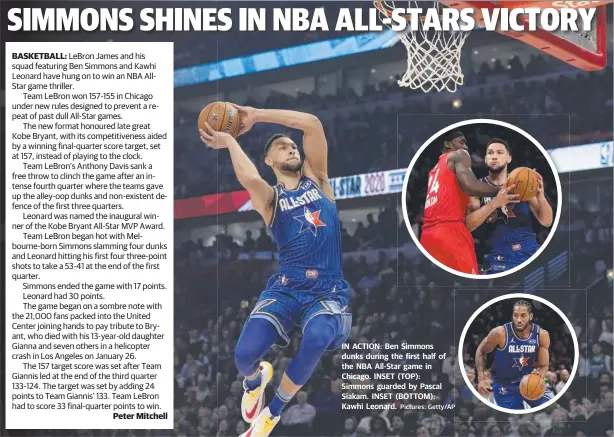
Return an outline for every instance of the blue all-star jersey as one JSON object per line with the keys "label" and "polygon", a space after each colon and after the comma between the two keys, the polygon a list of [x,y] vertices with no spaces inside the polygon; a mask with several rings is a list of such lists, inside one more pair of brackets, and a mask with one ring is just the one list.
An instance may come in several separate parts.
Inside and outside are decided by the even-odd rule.
{"label": "blue all-star jersey", "polygon": [[[523,246],[530,247],[537,245],[536,236],[533,226],[532,212],[527,202],[520,202],[518,203],[510,203],[492,213],[478,229],[487,236],[486,240],[491,252],[508,251],[515,251],[524,250]],[[483,206],[491,201],[493,197],[484,197],[480,199],[480,206]],[[495,186],[487,176],[479,180]]]}
{"label": "blue all-star jersey", "polygon": [[306,176],[302,176],[299,185],[294,189],[286,189],[281,183],[274,186],[275,194],[272,219],[269,226],[278,248],[280,269],[282,271],[289,269],[315,270],[320,274],[326,274],[335,277],[342,277],[342,257],[340,224],[336,204],[323,193],[316,183]]}
{"label": "blue all-star jersey", "polygon": [[494,359],[495,371],[495,380],[516,383],[520,381],[522,377],[533,372],[538,359],[539,336],[540,328],[537,324],[533,324],[529,335],[526,339],[519,339],[514,333],[512,323],[510,322],[504,325],[506,336],[506,342],[503,348],[496,348]]}

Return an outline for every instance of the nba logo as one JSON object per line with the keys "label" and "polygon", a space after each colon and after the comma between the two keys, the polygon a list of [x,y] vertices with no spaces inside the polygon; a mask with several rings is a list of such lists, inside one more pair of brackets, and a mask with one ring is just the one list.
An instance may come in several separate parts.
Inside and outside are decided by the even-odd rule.
{"label": "nba logo", "polygon": [[281,285],[286,285],[288,282],[288,280],[285,276],[285,275],[280,278]]}
{"label": "nba logo", "polygon": [[609,143],[605,143],[601,145],[600,162],[601,166],[608,166],[611,162],[612,157],[611,156],[611,144]]}

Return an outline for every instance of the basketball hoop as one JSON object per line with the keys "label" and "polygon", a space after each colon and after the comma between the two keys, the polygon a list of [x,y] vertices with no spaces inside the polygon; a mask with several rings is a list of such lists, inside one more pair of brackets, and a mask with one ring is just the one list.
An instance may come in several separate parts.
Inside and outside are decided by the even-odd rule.
{"label": "basketball hoop", "polygon": [[[462,48],[471,31],[447,31],[425,30],[423,21],[419,20],[418,29],[410,29],[409,24],[403,32],[395,32],[406,48],[408,57],[407,64],[407,69],[401,80],[397,84],[402,87],[408,87],[415,90],[419,89],[426,93],[433,90],[454,92],[463,85],[464,79],[460,63]],[[380,19],[389,18],[384,23],[391,29],[390,20],[393,11],[396,7],[393,0],[375,0],[374,4],[380,12]],[[410,8],[421,8],[418,1],[408,1]],[[437,9],[439,16],[442,6],[438,1],[434,1],[433,9]]]}

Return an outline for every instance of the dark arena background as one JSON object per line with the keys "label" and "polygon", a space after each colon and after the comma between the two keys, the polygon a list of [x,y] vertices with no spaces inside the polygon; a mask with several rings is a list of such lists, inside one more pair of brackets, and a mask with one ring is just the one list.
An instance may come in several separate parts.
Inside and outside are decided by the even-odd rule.
{"label": "dark arena background", "polygon": [[[341,350],[327,353],[302,391],[284,411],[290,415],[299,401],[310,405],[309,414],[296,414],[290,422],[283,417],[271,436],[421,436],[426,437],[555,436],[604,436],[612,434],[613,181],[613,110],[612,39],[608,39],[609,64],[604,70],[588,73],[502,35],[482,33],[470,36],[463,51],[464,85],[455,93],[425,93],[399,88],[396,82],[407,67],[406,52],[391,33],[386,38],[363,33],[261,32],[253,36],[233,31],[211,35],[184,32],[130,33],[21,34],[22,40],[154,40],[175,42],[175,349],[175,430],[4,431],[7,436],[217,437],[241,435],[246,429],[240,413],[242,382],[234,363],[234,349],[241,329],[269,276],[277,270],[275,244],[259,216],[250,210],[249,197],[235,177],[228,152],[208,149],[200,142],[196,122],[203,106],[215,100],[262,108],[301,110],[318,116],[324,126],[329,146],[329,169],[341,220],[345,276],[352,286],[353,325],[349,342],[428,342],[449,356],[422,377],[427,381],[443,383],[442,397],[456,408],[445,411],[354,411],[341,409]],[[493,281],[463,280],[436,267],[414,246],[402,218],[401,194],[405,172],[416,151],[435,133],[452,123],[475,118],[492,118],[517,125],[538,140],[558,164],[562,191],[561,218],[552,241],[536,261],[515,274]],[[462,379],[456,349],[462,329],[474,310],[498,295],[524,292],[542,296],[560,308],[573,322],[581,346],[579,371],[564,397],[558,404],[534,414],[515,417],[492,410],[473,397]],[[286,131],[283,127],[259,124],[238,140],[269,183],[274,175],[263,163],[263,147],[270,134]],[[286,366],[297,351],[301,333],[296,331],[289,348],[275,348],[266,356],[276,371],[265,398],[271,400]],[[256,53],[294,48],[294,63],[259,73],[251,57]],[[377,47],[369,50],[331,51],[330,57],[314,62],[301,63],[316,51],[341,45],[312,46],[337,38],[356,38],[355,43],[340,47]],[[417,177],[411,189],[411,215],[418,226],[425,186]],[[475,174],[484,175],[483,144],[478,134],[469,141]],[[315,7],[311,2],[270,2],[265,7]],[[543,174],[549,199],[556,199],[551,175]],[[526,161],[540,168],[545,164],[524,148]],[[585,167],[581,158],[599,155],[597,167]],[[612,35],[612,6],[608,6],[608,38]],[[171,7],[197,7],[195,2],[174,2]],[[226,77],[214,74],[228,58]],[[553,354],[561,354],[567,343],[552,345]],[[143,3],[121,2],[137,11]],[[327,11],[348,3],[326,3]],[[300,145],[301,133],[290,131],[292,138]],[[71,2],[69,7],[88,7],[86,2]],[[427,161],[419,170],[421,176],[431,168]],[[521,163],[516,149],[512,167]],[[68,6],[49,1],[45,6]],[[237,1],[232,9],[248,5]],[[3,20],[3,41],[8,40]]]}
{"label": "dark arena background", "polygon": [[[428,378],[444,382],[443,396],[457,407],[449,413],[341,410],[341,351],[327,353],[303,391],[312,411],[298,423],[281,422],[271,435],[286,436],[439,436],[554,435],[577,435],[599,435],[612,426],[605,417],[612,414],[611,336],[612,300],[612,168],[560,172],[563,195],[561,218],[555,237],[539,258],[520,272],[493,282],[462,280],[436,267],[415,248],[403,222],[400,204],[403,176],[416,151],[430,137],[450,124],[472,118],[492,118],[514,124],[528,132],[546,149],[573,159],[575,146],[597,144],[598,150],[612,150],[612,68],[592,73],[581,72],[539,52],[494,35],[491,39],[469,38],[463,57],[466,84],[456,93],[424,93],[397,88],[396,81],[406,67],[405,51],[399,47],[205,84],[176,89],[177,142],[175,166],[177,214],[191,217],[176,220],[177,298],[177,435],[238,435],[246,429],[240,415],[241,381],[233,364],[233,348],[245,320],[270,274],[276,271],[274,243],[255,212],[220,213],[222,209],[239,209],[247,202],[234,175],[227,152],[204,150],[193,130],[196,118],[205,101],[226,100],[256,107],[302,110],[317,115],[324,125],[329,145],[329,167],[342,223],[345,276],[352,286],[354,322],[350,342],[411,342],[422,337],[450,354]],[[559,405],[566,414],[562,416],[552,408],[521,419],[528,424],[519,430],[519,422],[485,406],[466,391],[455,353],[461,331],[468,317],[487,300],[510,291],[561,297],[549,300],[566,312],[573,310],[573,324],[582,327],[584,358],[597,364],[579,373]],[[262,146],[271,133],[287,131],[280,126],[257,125],[239,141],[270,183],[274,176],[263,163]],[[269,398],[300,342],[299,332],[287,349],[277,348],[268,357],[276,371]],[[485,172],[481,147],[472,149],[474,171],[480,175]],[[556,185],[544,170],[549,199],[556,199]],[[331,36],[309,34],[295,44],[310,43]],[[583,424],[575,406],[584,403],[589,410]],[[289,47],[288,41],[271,42],[271,48]],[[200,216],[188,213],[200,195],[198,203]],[[237,56],[253,54],[248,48],[237,47]],[[288,131],[299,145],[301,132]],[[535,166],[544,166],[545,160],[536,158]],[[604,386],[602,391],[585,387]],[[516,151],[514,165],[521,159]]]}

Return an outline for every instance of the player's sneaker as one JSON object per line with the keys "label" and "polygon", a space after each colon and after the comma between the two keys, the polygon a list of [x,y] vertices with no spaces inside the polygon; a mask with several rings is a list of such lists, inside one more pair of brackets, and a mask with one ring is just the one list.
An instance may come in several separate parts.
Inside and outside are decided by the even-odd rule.
{"label": "player's sneaker", "polygon": [[265,400],[265,388],[272,378],[273,374],[273,369],[270,363],[263,361],[259,365],[261,376],[261,385],[252,391],[247,390],[246,380],[243,381],[244,393],[242,397],[241,407],[242,417],[247,423],[251,423],[259,414],[262,410]]}
{"label": "player's sneaker", "polygon": [[268,437],[271,432],[280,419],[280,416],[278,416],[273,418],[270,411],[268,407],[259,414],[253,422],[248,430],[239,437]]}

